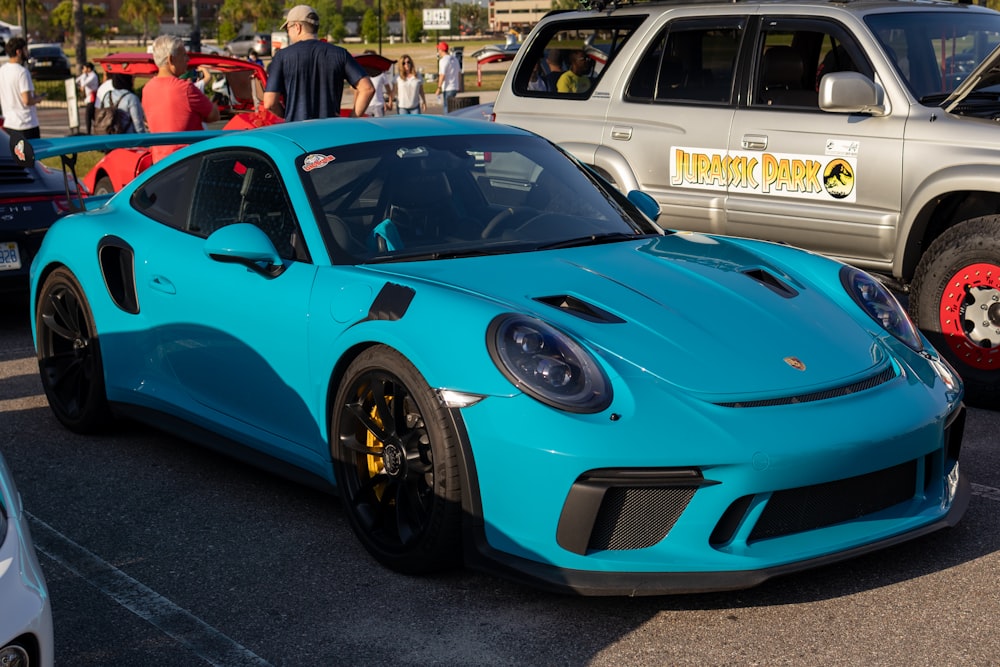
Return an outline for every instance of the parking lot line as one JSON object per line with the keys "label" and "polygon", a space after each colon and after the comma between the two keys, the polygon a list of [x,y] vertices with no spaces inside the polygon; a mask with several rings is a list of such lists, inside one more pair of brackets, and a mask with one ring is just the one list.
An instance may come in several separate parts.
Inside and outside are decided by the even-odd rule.
{"label": "parking lot line", "polygon": [[130,576],[116,568],[31,514],[26,512],[35,546],[38,552],[61,565],[108,597],[151,624],[208,663],[222,667],[237,667],[245,665],[268,666],[268,662],[240,644]]}

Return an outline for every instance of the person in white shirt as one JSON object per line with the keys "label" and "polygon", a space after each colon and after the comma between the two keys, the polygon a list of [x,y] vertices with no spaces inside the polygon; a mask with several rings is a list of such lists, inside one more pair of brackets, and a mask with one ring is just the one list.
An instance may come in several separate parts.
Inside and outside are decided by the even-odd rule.
{"label": "person in white shirt", "polygon": [[375,76],[370,76],[375,92],[366,111],[366,116],[377,117],[384,117],[388,99],[390,106],[392,101],[391,76],[390,72],[387,70]]}
{"label": "person in white shirt", "polygon": [[10,60],[0,67],[0,107],[3,113],[4,129],[14,142],[24,139],[40,139],[40,129],[36,106],[45,96],[36,94],[30,74],[25,64],[27,57],[27,44],[23,37],[15,37],[6,42],[6,52]]}
{"label": "person in white shirt", "polygon": [[398,108],[398,114],[415,114],[426,113],[426,101],[423,86],[423,78],[415,71],[413,59],[408,55],[404,54],[400,60],[400,72],[394,83],[394,95]]}
{"label": "person in white shirt", "polygon": [[460,78],[461,74],[457,58],[450,54],[448,43],[441,41],[437,46],[439,59],[438,66],[439,71],[437,93],[442,99],[443,113],[448,114],[450,100],[456,96],[460,87]]}
{"label": "person in white shirt", "polygon": [[99,82],[92,62],[86,62],[81,69],[81,73],[76,79],[77,86],[81,93],[81,97],[84,102],[86,111],[85,113],[87,134],[91,135],[96,105],[96,99]]}

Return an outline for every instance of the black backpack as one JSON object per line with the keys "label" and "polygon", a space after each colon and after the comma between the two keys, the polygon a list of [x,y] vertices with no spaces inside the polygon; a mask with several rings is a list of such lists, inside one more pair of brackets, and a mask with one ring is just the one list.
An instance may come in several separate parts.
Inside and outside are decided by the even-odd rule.
{"label": "black backpack", "polygon": [[92,132],[96,135],[108,135],[125,133],[127,126],[124,110],[118,110],[118,105],[125,96],[121,96],[113,105],[109,105],[111,94],[110,90],[103,98],[101,107],[96,109],[92,126]]}

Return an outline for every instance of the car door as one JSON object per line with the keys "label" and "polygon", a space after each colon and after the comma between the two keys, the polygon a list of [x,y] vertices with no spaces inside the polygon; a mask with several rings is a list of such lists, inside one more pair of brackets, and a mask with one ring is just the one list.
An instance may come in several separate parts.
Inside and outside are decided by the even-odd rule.
{"label": "car door", "polygon": [[818,80],[831,71],[857,71],[874,79],[874,68],[847,29],[839,23],[822,18],[769,16],[761,18],[759,35],[746,57],[749,64],[747,102],[736,112],[729,140],[729,159],[741,165],[742,178],[730,180],[726,209],[726,233],[789,243],[850,261],[880,262],[890,260],[895,244],[895,230],[901,203],[902,143],[907,109],[899,108],[884,116],[850,113],[831,113],[820,110],[817,103]]}
{"label": "car door", "polygon": [[740,14],[708,17],[687,16],[698,9],[670,12],[670,21],[658,28],[658,34],[648,42],[629,73],[621,95],[611,100],[601,148],[626,157],[639,187],[660,201],[662,214],[660,223],[669,228],[721,232],[724,224],[724,209],[729,171],[724,168],[729,132],[735,110],[735,82],[737,58],[748,18]]}
{"label": "car door", "polygon": [[[176,226],[161,225],[136,273],[140,306],[156,329],[154,359],[172,372],[178,393],[187,397],[192,413],[257,440],[262,448],[298,449],[289,443],[305,448],[294,455],[312,458],[326,454],[305,388],[310,384],[306,351],[308,307],[316,270],[300,240],[301,236],[277,169],[266,155],[243,149],[204,153],[174,167],[190,180],[188,205],[177,213]],[[236,223],[251,223],[264,231],[284,261],[281,270],[274,273],[207,255],[207,240],[214,231]],[[155,216],[160,184],[169,180],[170,171],[151,180],[132,197],[138,207]]]}

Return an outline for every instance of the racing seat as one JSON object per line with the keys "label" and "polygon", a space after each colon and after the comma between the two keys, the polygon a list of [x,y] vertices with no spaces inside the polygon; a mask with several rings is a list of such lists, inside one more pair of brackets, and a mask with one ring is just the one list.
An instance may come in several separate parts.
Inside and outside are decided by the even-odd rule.
{"label": "racing seat", "polygon": [[810,90],[803,86],[804,63],[800,54],[792,46],[776,45],[767,49],[764,53],[761,74],[762,89],[761,94],[761,102],[769,106],[788,107],[817,107],[817,95],[815,90]]}
{"label": "racing seat", "polygon": [[452,201],[453,195],[446,174],[438,170],[423,170],[418,167],[401,175],[395,182],[385,219],[391,220],[406,245],[410,246],[436,242],[443,236],[447,236],[456,224],[456,216]]}

